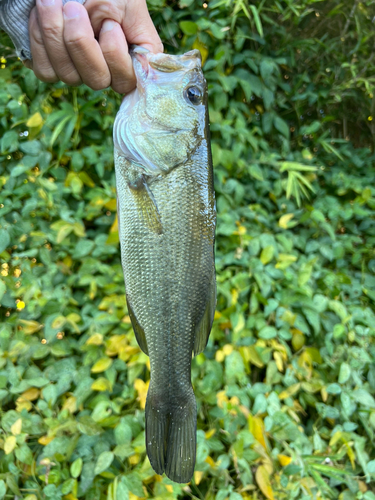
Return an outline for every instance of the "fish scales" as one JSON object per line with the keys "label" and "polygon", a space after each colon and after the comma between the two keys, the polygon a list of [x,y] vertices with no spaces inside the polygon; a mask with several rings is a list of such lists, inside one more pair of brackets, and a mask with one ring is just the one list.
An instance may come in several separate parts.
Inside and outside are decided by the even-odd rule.
{"label": "fish scales", "polygon": [[[151,377],[146,406],[146,446],[151,464],[158,474],[166,473],[175,482],[189,482],[194,470],[196,447],[196,403],[191,381],[191,367],[192,353],[201,353],[207,341],[212,322],[216,299],[214,256],[215,208],[205,83],[201,73],[199,55],[194,51],[185,55],[187,68],[179,68],[181,80],[168,88],[168,79],[163,79],[163,58],[157,58],[157,71],[145,76],[142,72],[154,57],[140,49],[140,54],[135,52],[134,60],[139,90],[124,103],[124,115],[120,110],[114,132],[116,151],[115,157],[120,243],[128,307],[137,339],[143,349],[150,357]],[[153,113],[153,97],[159,102],[167,92],[175,93],[178,103],[168,103],[163,126],[146,116]],[[183,91],[194,86],[203,93],[196,109],[182,97]],[[147,85],[158,85],[159,78],[166,89],[153,96]],[[167,69],[176,62],[185,56],[164,56]],[[157,129],[156,141],[148,148],[146,136]],[[186,114],[191,116],[190,129],[184,122],[184,106],[189,109]],[[133,122],[139,119],[147,121],[143,129]],[[175,137],[164,128],[167,122]],[[165,169],[158,168],[157,157]],[[136,130],[138,135],[132,136],[131,129]],[[184,69],[189,76],[184,78]]]}

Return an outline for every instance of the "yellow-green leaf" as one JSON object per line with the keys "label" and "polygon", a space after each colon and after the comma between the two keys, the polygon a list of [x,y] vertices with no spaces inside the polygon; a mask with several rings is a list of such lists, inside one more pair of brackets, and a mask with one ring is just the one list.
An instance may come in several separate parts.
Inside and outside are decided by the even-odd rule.
{"label": "yellow-green leaf", "polygon": [[274,500],[274,496],[270,480],[270,476],[269,473],[264,465],[260,465],[262,466],[259,466],[256,472],[256,480],[259,487],[265,497],[270,500]]}
{"label": "yellow-green leaf", "polygon": [[15,449],[16,445],[16,437],[14,436],[8,436],[5,441],[4,446],[4,451],[7,456],[9,454]]}
{"label": "yellow-green leaf", "polygon": [[301,385],[300,383],[297,383],[290,386],[290,387],[283,391],[279,394],[279,399],[285,399],[295,394],[300,389]]}
{"label": "yellow-green leaf", "polygon": [[66,321],[66,319],[64,316],[60,315],[56,317],[52,323],[52,325],[51,325],[53,329],[61,329],[64,325]]}
{"label": "yellow-green leaf", "polygon": [[32,127],[38,127],[43,124],[43,119],[40,113],[38,112],[37,112],[31,116],[26,123],[27,126],[31,128]]}
{"label": "yellow-green leaf", "polygon": [[209,51],[208,51],[207,47],[196,38],[192,46],[193,49],[195,49],[199,50],[202,58],[202,67],[207,59]]}
{"label": "yellow-green leaf", "polygon": [[21,319],[20,322],[23,328],[22,329],[24,334],[29,335],[34,333],[38,331],[42,328],[43,328],[43,325],[38,323],[37,321],[29,320],[25,320]]}
{"label": "yellow-green leaf", "polygon": [[73,226],[70,224],[65,224],[59,229],[58,234],[56,240],[57,243],[61,243],[73,230]]}
{"label": "yellow-green leaf", "polygon": [[288,227],[288,223],[294,216],[294,214],[290,213],[282,216],[281,217],[279,220],[278,224],[280,228],[287,229]]}
{"label": "yellow-green leaf", "polygon": [[87,345],[102,345],[103,343],[103,335],[99,333],[95,333],[84,343]]}
{"label": "yellow-green leaf", "polygon": [[280,253],[278,256],[277,260],[278,260],[277,264],[274,266],[278,269],[285,269],[288,267],[297,260],[297,257],[293,255],[289,254],[284,254]]}
{"label": "yellow-green leaf", "polygon": [[260,257],[261,262],[265,265],[269,263],[272,259],[274,255],[274,247],[271,245],[269,245],[262,250]]}
{"label": "yellow-green leaf", "polygon": [[99,377],[98,379],[94,381],[91,387],[93,390],[100,391],[111,391],[112,388],[111,385],[110,381],[104,377]]}
{"label": "yellow-green leaf", "polygon": [[249,361],[254,365],[260,368],[264,367],[264,363],[256,349],[255,345],[251,345],[247,347],[248,357],[249,355]]}
{"label": "yellow-green leaf", "polygon": [[284,467],[288,465],[292,462],[292,458],[288,456],[281,454],[277,454],[280,465]]}
{"label": "yellow-green leaf", "polygon": [[146,383],[142,380],[137,378],[134,382],[134,388],[137,390],[138,394],[138,399],[140,403],[141,408],[145,410],[145,408],[147,393],[150,381],[146,382]]}
{"label": "yellow-green leaf", "polygon": [[111,358],[107,357],[102,357],[95,363],[91,369],[91,372],[94,373],[99,373],[104,371],[108,369],[111,365],[113,361]]}
{"label": "yellow-green leaf", "polygon": [[21,433],[22,427],[22,419],[20,418],[18,419],[17,419],[11,427],[11,431],[14,436],[18,435]]}
{"label": "yellow-green leaf", "polygon": [[251,415],[249,415],[248,420],[248,424],[249,430],[254,437],[261,445],[266,450],[267,446],[265,439],[264,430],[264,425],[263,420],[259,417],[255,417]]}

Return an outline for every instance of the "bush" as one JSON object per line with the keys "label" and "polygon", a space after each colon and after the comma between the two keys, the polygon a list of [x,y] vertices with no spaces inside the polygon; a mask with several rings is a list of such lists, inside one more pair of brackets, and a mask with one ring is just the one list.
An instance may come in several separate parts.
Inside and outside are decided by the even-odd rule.
{"label": "bush", "polygon": [[149,373],[148,359],[137,347],[126,307],[118,241],[111,130],[120,99],[112,92],[42,84],[14,58],[10,43],[3,34],[0,79],[0,257],[1,261],[0,390],[1,405],[0,498],[118,500],[141,498],[264,499],[375,499],[375,314],[375,244],[374,96],[374,69],[370,2],[257,1],[250,5],[244,0],[208,2],[151,0],[149,6],[168,53],[200,48],[209,85],[212,142],[218,210],[217,249],[218,306],[208,348],[193,361],[192,376],[198,403],[198,446],[196,471],[189,487],[156,477],[145,456],[144,409]]}

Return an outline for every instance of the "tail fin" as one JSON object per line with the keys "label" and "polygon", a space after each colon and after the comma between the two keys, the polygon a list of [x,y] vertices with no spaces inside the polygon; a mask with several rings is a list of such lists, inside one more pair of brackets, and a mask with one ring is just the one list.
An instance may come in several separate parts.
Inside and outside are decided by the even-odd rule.
{"label": "tail fin", "polygon": [[146,444],[147,452],[150,462],[156,473],[160,474],[164,473],[173,481],[180,483],[186,483],[190,481],[194,472],[196,453],[196,423],[197,419],[196,402],[192,388],[187,397],[175,398],[170,402],[166,402],[149,392],[146,404]]}

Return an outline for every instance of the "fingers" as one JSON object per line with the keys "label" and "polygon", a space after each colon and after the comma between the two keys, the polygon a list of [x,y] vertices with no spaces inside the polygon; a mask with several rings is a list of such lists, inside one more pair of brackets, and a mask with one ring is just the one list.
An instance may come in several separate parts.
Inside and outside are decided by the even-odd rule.
{"label": "fingers", "polygon": [[36,76],[42,81],[51,83],[59,80],[51,64],[45,48],[44,43],[38,21],[36,8],[33,8],[30,14],[29,21],[30,47],[33,59],[32,62],[32,68]]}
{"label": "fingers", "polygon": [[62,8],[62,0],[37,0],[37,6],[32,10],[29,22],[30,42],[33,59],[32,67],[37,77],[43,81],[51,83],[60,80],[69,85],[78,85],[83,82],[95,90],[103,89],[109,86],[111,82],[111,76],[105,59],[98,43],[95,39],[92,27],[87,12],[84,7],[76,2],[69,2]]}
{"label": "fingers", "polygon": [[126,13],[123,20],[122,25],[126,38],[129,44],[134,44],[142,46],[153,52],[163,52],[163,45],[152,21],[146,4],[146,0],[129,0],[127,4]]}
{"label": "fingers", "polygon": [[103,20],[108,19],[112,19],[121,25],[125,35],[128,44],[134,44],[141,45],[153,52],[163,52],[163,46],[149,14],[145,0],[86,0],[85,7],[88,11],[95,34],[98,35],[102,26]]}
{"label": "fingers", "polygon": [[[44,44],[44,48],[55,73],[59,79],[69,85],[78,85],[82,82],[80,76],[71,59],[64,42],[64,22],[62,10],[62,0],[37,0],[36,2],[39,27]],[[36,63],[39,67],[39,61],[37,58]]]}
{"label": "fingers", "polygon": [[99,37],[99,44],[111,74],[111,86],[117,93],[126,93],[131,91],[136,85],[136,81],[131,58],[128,52],[128,46],[121,26],[114,21],[108,19],[103,22]]}
{"label": "fingers", "polygon": [[[149,14],[145,0],[87,0],[85,6],[70,0],[62,7],[62,0],[36,0],[36,7],[31,12],[29,26],[31,51],[33,56],[32,67],[37,77],[46,82],[53,82],[61,80],[69,85],[78,85],[83,82],[95,90],[106,88],[111,84],[114,90],[120,93],[126,93],[133,89],[136,81],[131,59],[128,52],[128,44],[140,45],[154,52],[163,52],[163,47]],[[95,33],[99,39],[99,44],[95,38]]]}
{"label": "fingers", "polygon": [[95,39],[93,30],[87,12],[83,6],[75,2],[68,2],[63,6],[64,26],[64,42],[71,59],[83,82],[95,90],[99,90],[108,87],[111,82],[111,76],[105,59],[101,49],[98,43]]}

